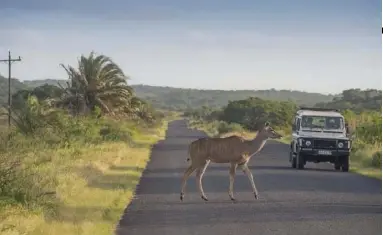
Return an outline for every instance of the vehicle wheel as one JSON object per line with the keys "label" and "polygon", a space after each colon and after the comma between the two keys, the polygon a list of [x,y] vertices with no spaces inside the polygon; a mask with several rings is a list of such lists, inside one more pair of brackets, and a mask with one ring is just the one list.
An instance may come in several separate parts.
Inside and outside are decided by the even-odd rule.
{"label": "vehicle wheel", "polygon": [[303,156],[298,153],[296,155],[296,160],[297,168],[299,169],[303,169],[305,164]]}
{"label": "vehicle wheel", "polygon": [[335,171],[336,170],[340,170],[341,166],[339,163],[335,163],[334,166]]}
{"label": "vehicle wheel", "polygon": [[349,170],[349,156],[347,156],[343,158],[342,165],[342,171],[344,172],[348,172]]}
{"label": "vehicle wheel", "polygon": [[296,168],[297,166],[297,159],[295,155],[295,158],[292,152],[291,155],[291,166],[292,168]]}

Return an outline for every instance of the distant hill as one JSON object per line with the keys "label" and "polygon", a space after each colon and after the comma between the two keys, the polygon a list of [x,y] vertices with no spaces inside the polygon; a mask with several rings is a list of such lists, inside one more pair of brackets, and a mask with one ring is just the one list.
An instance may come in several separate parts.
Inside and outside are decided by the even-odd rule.
{"label": "distant hill", "polygon": [[62,87],[66,86],[66,84],[67,80],[48,79],[43,79],[41,80],[31,80],[23,81],[23,83],[29,87],[33,88],[44,85],[45,84],[58,86],[58,82]]}
{"label": "distant hill", "polygon": [[319,102],[327,102],[332,101],[335,96],[333,95],[326,95],[318,93],[312,93],[300,91],[288,90],[277,90],[273,89],[267,90],[207,90],[189,89],[166,87],[143,85],[133,85],[133,87],[139,97],[148,100],[155,106],[163,108],[171,108],[177,110],[183,110],[189,108],[196,108],[205,105],[211,107],[218,107],[226,105],[231,100],[241,100],[250,97],[258,97],[264,99],[283,101],[292,101],[300,105],[312,106]]}
{"label": "distant hill", "polygon": [[[333,95],[326,95],[318,93],[314,93],[290,90],[276,90],[274,89],[266,90],[205,90],[165,87],[144,85],[132,85],[138,97],[145,99],[152,103],[155,107],[164,109],[179,110],[184,110],[190,108],[196,108],[204,105],[212,107],[218,107],[226,105],[231,100],[238,100],[245,99],[251,96],[255,96],[264,99],[287,101],[288,100],[295,102],[299,105],[313,106],[317,103],[324,103],[332,101],[335,96]],[[47,79],[43,80],[31,80],[22,82],[16,79],[12,80],[12,91],[15,92],[21,89],[29,89],[46,84],[58,86],[58,82],[64,87],[66,84],[66,80]],[[7,79],[0,76],[0,103],[6,103],[7,99]]]}

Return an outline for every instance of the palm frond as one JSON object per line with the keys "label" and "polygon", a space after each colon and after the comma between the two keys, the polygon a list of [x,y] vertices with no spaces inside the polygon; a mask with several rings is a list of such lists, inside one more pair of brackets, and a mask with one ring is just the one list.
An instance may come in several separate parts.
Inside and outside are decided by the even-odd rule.
{"label": "palm frond", "polygon": [[70,81],[59,104],[66,105],[73,104],[74,100],[79,99],[86,104],[89,109],[94,109],[95,106],[99,106],[103,112],[108,113],[113,112],[113,110],[124,109],[131,105],[130,100],[134,95],[134,91],[127,83],[128,78],[124,73],[120,67],[110,58],[104,55],[96,55],[93,51],[87,56],[82,55],[79,59],[77,69],[70,66],[60,65],[65,69]]}

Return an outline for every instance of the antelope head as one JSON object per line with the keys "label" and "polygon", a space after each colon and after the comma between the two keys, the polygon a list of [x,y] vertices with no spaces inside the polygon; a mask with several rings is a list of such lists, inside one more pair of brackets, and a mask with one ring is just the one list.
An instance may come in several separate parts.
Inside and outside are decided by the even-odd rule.
{"label": "antelope head", "polygon": [[278,139],[282,138],[282,135],[278,133],[270,126],[269,122],[266,122],[263,128],[261,129],[257,135],[261,135],[267,139],[269,138],[274,139]]}

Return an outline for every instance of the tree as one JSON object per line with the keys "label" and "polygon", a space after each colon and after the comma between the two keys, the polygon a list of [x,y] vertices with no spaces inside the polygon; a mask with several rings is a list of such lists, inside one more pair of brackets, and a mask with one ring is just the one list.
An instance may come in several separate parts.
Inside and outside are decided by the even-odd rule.
{"label": "tree", "polygon": [[365,90],[357,89],[349,89],[343,91],[341,96],[335,98],[330,102],[320,102],[315,105],[315,107],[319,107],[332,108],[343,110],[349,109],[354,111],[358,113],[362,112],[366,110],[373,111],[381,111],[382,103],[382,90],[370,89]]}
{"label": "tree", "polygon": [[15,93],[12,96],[12,108],[14,109],[18,109],[22,107],[23,107],[29,96],[34,96],[39,100],[37,101],[41,101],[49,99],[56,99],[60,98],[63,93],[63,90],[56,86],[52,85],[44,84],[44,85],[36,87],[32,90],[24,89],[19,90]]}
{"label": "tree", "polygon": [[242,100],[232,101],[224,108],[221,116],[222,120],[231,123],[238,123],[248,129],[252,130],[256,130],[260,127],[267,121],[271,122],[274,127],[284,128],[290,125],[294,116],[295,112],[297,108],[296,104],[291,102],[266,100],[256,97],[249,97],[248,99]]}
{"label": "tree", "polygon": [[115,109],[120,108],[123,106],[129,107],[130,100],[133,96],[133,89],[126,83],[128,78],[123,72],[121,68],[108,57],[104,55],[100,55],[96,56],[92,51],[88,57],[82,55],[78,62],[78,67],[76,70],[74,67],[61,65],[66,71],[69,77],[69,81],[66,88],[63,88],[64,94],[58,103],[65,106],[74,108],[78,112],[85,112],[95,110],[96,107],[99,107],[103,113],[113,113]]}
{"label": "tree", "polygon": [[39,100],[44,100],[50,98],[52,99],[61,97],[63,93],[63,90],[56,86],[47,84],[44,84],[44,85],[34,88],[32,92],[32,95],[36,96]]}

